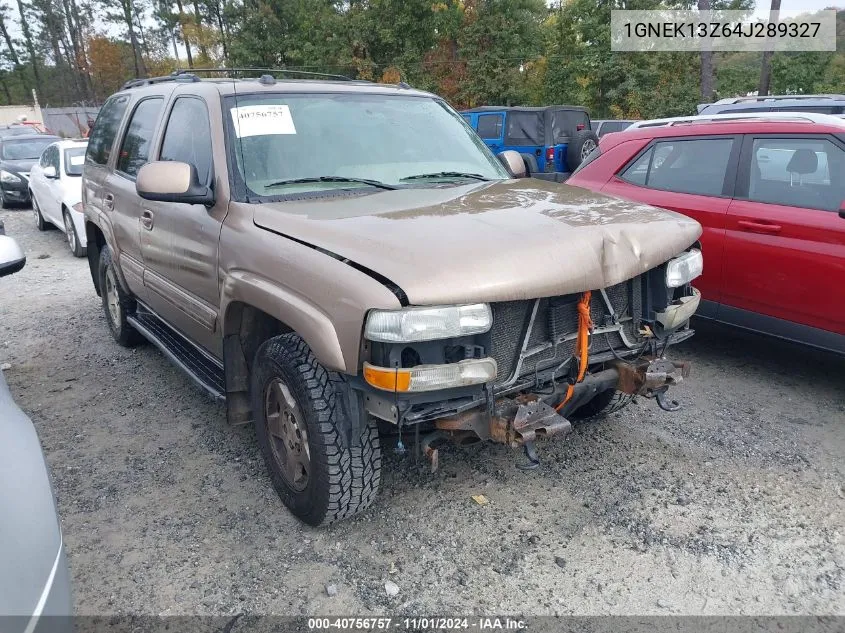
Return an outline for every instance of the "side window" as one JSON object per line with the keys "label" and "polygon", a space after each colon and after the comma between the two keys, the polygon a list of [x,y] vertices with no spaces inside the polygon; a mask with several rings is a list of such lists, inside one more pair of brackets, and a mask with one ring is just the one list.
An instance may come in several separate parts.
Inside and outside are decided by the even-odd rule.
{"label": "side window", "polygon": [[139,102],[132,115],[121,145],[116,167],[117,171],[134,178],[141,166],[148,162],[152,138],[161,108],[164,100],[160,98],[152,98]]}
{"label": "side window", "polygon": [[49,164],[55,168],[58,175],[59,172],[59,149],[57,145],[53,145],[48,150],[49,154],[48,159]]}
{"label": "side window", "polygon": [[749,200],[760,202],[837,211],[845,198],[845,152],[831,141],[818,138],[799,139],[771,138],[757,138],[752,141],[751,163],[749,187]]}
{"label": "side window", "polygon": [[111,99],[104,104],[99,113],[94,126],[90,134],[86,157],[86,163],[105,165],[108,161],[119,126],[129,102],[129,96],[119,96]]}
{"label": "side window", "polygon": [[503,119],[503,115],[499,114],[487,114],[478,116],[478,134],[483,139],[500,139],[502,135]]}
{"label": "side window", "polygon": [[170,114],[162,144],[159,160],[184,162],[195,165],[200,183],[207,183],[211,173],[212,161],[212,149],[209,116],[205,103],[198,98],[180,97],[175,102]]}
{"label": "side window", "polygon": [[42,153],[40,157],[39,164],[42,168],[47,166],[51,163],[49,161],[49,157],[50,147]]}
{"label": "side window", "polygon": [[682,193],[716,196],[721,195],[733,143],[733,139],[686,139],[656,142],[623,172],[621,177],[631,183],[651,188]]}

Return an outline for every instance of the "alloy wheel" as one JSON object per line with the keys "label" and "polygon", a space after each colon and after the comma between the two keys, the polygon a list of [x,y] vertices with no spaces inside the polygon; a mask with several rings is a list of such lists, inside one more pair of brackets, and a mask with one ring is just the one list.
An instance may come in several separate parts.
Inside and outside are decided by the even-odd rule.
{"label": "alloy wheel", "polygon": [[297,492],[302,492],[307,487],[311,469],[310,452],[306,427],[301,412],[288,387],[280,378],[273,378],[266,387],[264,396],[265,414],[273,457],[279,465],[283,476],[289,486]]}

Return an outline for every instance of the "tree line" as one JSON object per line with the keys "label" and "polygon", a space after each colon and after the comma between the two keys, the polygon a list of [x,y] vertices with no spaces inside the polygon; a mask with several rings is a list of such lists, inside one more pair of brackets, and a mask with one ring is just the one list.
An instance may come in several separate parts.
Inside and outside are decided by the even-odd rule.
{"label": "tree line", "polygon": [[[845,52],[775,53],[764,61],[762,53],[615,53],[610,50],[610,13],[612,9],[690,8],[695,2],[665,2],[655,0],[489,0],[4,0],[0,8],[0,104],[30,104],[34,89],[42,106],[97,105],[130,78],[162,75],[179,68],[250,67],[287,68],[389,82],[403,81],[446,97],[454,106],[572,104],[587,106],[593,117],[640,118],[693,113],[697,103],[713,98],[746,94],[758,88],[764,67],[772,93],[845,92]],[[755,0],[696,0],[699,8],[748,8]],[[845,12],[837,13],[837,39],[845,35]]]}

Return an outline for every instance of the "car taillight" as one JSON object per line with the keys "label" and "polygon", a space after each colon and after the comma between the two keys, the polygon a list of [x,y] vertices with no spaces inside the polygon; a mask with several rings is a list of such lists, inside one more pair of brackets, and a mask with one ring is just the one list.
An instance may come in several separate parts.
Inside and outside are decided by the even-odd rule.
{"label": "car taillight", "polygon": [[586,125],[582,123],[576,125],[576,131],[581,131],[585,129]]}
{"label": "car taillight", "polygon": [[555,149],[551,147],[546,150],[546,161],[554,161],[554,157]]}

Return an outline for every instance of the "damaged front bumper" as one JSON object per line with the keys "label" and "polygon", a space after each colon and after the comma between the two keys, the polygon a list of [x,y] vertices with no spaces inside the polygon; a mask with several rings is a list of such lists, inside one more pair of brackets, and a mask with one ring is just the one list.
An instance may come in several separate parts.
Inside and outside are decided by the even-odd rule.
{"label": "damaged front bumper", "polygon": [[573,394],[566,404],[557,409],[568,388],[568,383],[559,384],[550,394],[522,393],[513,397],[502,397],[495,400],[491,407],[474,409],[455,415],[441,418],[433,422],[436,430],[424,438],[422,444],[423,453],[431,460],[433,469],[437,469],[438,455],[435,445],[442,440],[450,440],[459,444],[467,444],[482,440],[488,440],[517,448],[522,447],[533,449],[533,442],[539,437],[567,434],[572,428],[567,416],[588,402],[599,393],[613,389],[627,394],[661,398],[668,388],[679,383],[690,375],[690,363],[686,361],[673,361],[662,358],[646,358],[635,362],[619,361],[606,364],[604,369],[588,375],[574,386]]}

